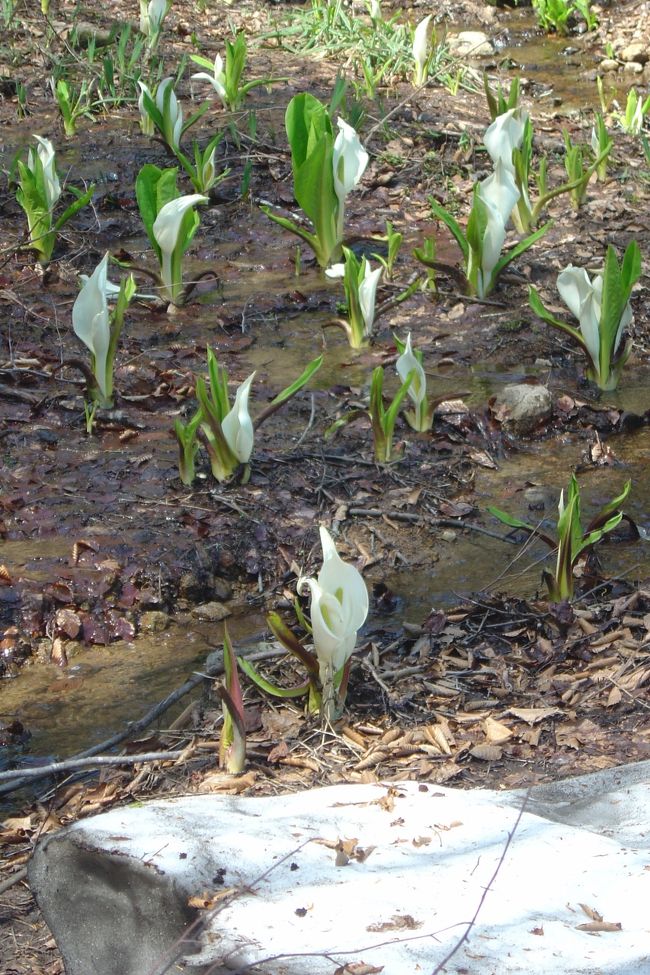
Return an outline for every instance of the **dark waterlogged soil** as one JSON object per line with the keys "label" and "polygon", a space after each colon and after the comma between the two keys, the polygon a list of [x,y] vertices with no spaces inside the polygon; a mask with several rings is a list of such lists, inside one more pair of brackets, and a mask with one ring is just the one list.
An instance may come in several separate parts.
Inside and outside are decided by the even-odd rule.
{"label": "dark waterlogged soil", "polygon": [[[188,275],[214,272],[193,303],[171,314],[151,300],[136,301],[129,310],[117,358],[115,409],[99,413],[92,436],[85,434],[82,376],[71,361],[86,356],[70,328],[78,272],[90,273],[106,250],[153,266],[135,202],[134,178],[144,162],[172,165],[163,145],[140,134],[134,104],[80,122],[76,136],[65,139],[47,82],[54,60],[78,58],[66,33],[75,5],[59,4],[51,15],[57,36],[39,18],[6,33],[1,47],[7,88],[0,109],[4,170],[35,133],[54,140],[60,170],[73,185],[97,184],[92,205],[67,226],[45,271],[20,249],[23,217],[6,182],[0,193],[3,238],[0,262],[0,665],[5,686],[19,686],[33,669],[58,667],[71,678],[89,653],[124,654],[161,627],[213,624],[211,645],[221,642],[220,617],[232,614],[234,632],[261,632],[267,609],[289,609],[298,571],[318,570],[318,524],[334,531],[341,554],[364,572],[374,603],[352,676],[345,724],[326,742],[298,709],[272,708],[250,689],[249,771],[238,781],[214,773],[220,710],[210,698],[185,715],[174,738],[154,734],[134,747],[140,753],[194,741],[183,763],[152,766],[147,774],[113,771],[96,781],[77,783],[8,819],[3,837],[9,872],[20,868],[39,833],[127,798],[204,788],[264,792],[341,781],[417,778],[466,786],[517,786],[649,757],[650,608],[647,556],[641,540],[634,573],[613,579],[595,563],[584,572],[574,610],[536,599],[480,594],[457,606],[453,594],[405,630],[389,580],[434,574],[440,561],[453,564],[455,538],[501,531],[475,493],[476,475],[535,445],[557,457],[572,442],[600,503],[621,487],[627,464],[618,460],[620,437],[645,435],[650,401],[643,392],[650,363],[646,272],[632,298],[634,349],[628,383],[640,393],[600,396],[581,379],[581,364],[566,342],[535,319],[526,302],[530,282],[556,307],[555,276],[569,262],[599,269],[608,242],[621,252],[632,238],[650,256],[649,173],[638,141],[617,132],[607,182],[590,184],[585,205],[575,214],[562,196],[549,210],[554,222],[544,239],[517,261],[487,301],[466,298],[452,273],[438,272],[436,292],[420,292],[385,314],[372,349],[354,354],[336,328],[322,328],[336,315],[339,289],[320,274],[304,250],[297,275],[295,241],[275,228],[258,208],[259,200],[291,212],[294,204],[282,114],[291,95],[307,89],[327,101],[341,60],[284,54],[274,38],[249,52],[249,76],[283,76],[286,82],[252,93],[243,111],[230,118],[216,103],[193,133],[206,142],[218,127],[229,126],[219,150],[230,174],[201,213],[201,226],[188,255]],[[474,181],[489,172],[480,137],[489,121],[483,94],[433,85],[415,96],[399,81],[367,107],[361,135],[372,157],[360,190],[349,198],[347,225],[353,246],[372,253],[388,219],[405,237],[393,280],[382,285],[382,299],[398,295],[418,268],[410,253],[428,235],[436,235],[440,264],[455,265],[460,255],[445,230],[434,221],[426,198],[433,195],[465,220]],[[322,351],[325,364],[310,386],[259,429],[249,483],[216,484],[202,455],[193,487],[179,481],[172,420],[193,413],[195,376],[205,371],[205,345],[211,346],[235,383],[255,369],[254,414]],[[430,383],[445,397],[431,434],[416,435],[400,420],[403,461],[385,468],[374,464],[368,424],[360,420],[326,443],[323,431],[345,411],[366,404],[371,368],[385,364],[391,393],[396,352],[391,334],[409,332],[423,351]],[[257,37],[299,8],[250,4],[196,11],[194,5],[174,1],[160,49],[167,75],[194,46],[209,57],[221,49],[230,22]],[[558,61],[557,91],[531,81],[523,98],[535,125],[537,147],[549,155],[550,183],[562,181],[562,130],[588,143],[593,113],[562,108],[572,82]],[[504,382],[548,383],[554,398],[554,414],[524,442],[508,431],[493,395]],[[15,923],[9,972],[57,973],[62,966],[29,901],[18,898],[9,911]],[[614,36],[631,42],[647,5],[622,3],[604,10],[599,34],[566,40],[581,51],[575,77],[585,80]],[[483,29],[499,43],[506,43],[514,14],[473,3],[442,5],[451,18]],[[0,703],[7,765],[29,763],[29,726]],[[520,549],[503,543],[486,558],[484,582],[497,578]],[[528,482],[523,463],[516,483],[501,484],[498,504],[545,486]],[[292,685],[301,678],[290,665],[271,663],[269,677]],[[29,115],[21,119],[12,86],[19,64]],[[103,28],[111,26],[95,9],[82,9],[75,16]],[[493,58],[483,62],[504,82],[513,76]],[[187,70],[177,89],[186,106],[191,96]],[[250,191],[242,201],[242,177],[250,168]]]}

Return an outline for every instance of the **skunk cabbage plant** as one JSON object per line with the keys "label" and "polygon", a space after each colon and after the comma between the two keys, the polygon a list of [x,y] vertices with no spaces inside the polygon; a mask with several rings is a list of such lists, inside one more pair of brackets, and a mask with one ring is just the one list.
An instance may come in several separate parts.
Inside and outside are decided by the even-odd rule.
{"label": "skunk cabbage plant", "polygon": [[320,535],[323,557],[322,566],[317,577],[301,577],[298,581],[298,593],[307,588],[311,596],[310,615],[314,647],[318,662],[322,689],[322,713],[325,721],[332,721],[337,714],[335,678],[344,666],[355,648],[358,630],[366,620],[369,605],[367,588],[361,575],[355,567],[343,561],[338,554],[334,542],[326,528],[321,526]]}
{"label": "skunk cabbage plant", "polygon": [[588,357],[587,376],[603,390],[614,390],[619,383],[622,370],[631,352],[631,340],[624,334],[634,320],[629,300],[633,288],[641,273],[641,253],[635,240],[628,245],[620,266],[613,245],[608,245],[603,272],[590,278],[585,269],[570,265],[558,276],[557,287],[562,299],[580,324],[578,328],[554,317],[545,308],[535,288],[529,287],[529,303],[534,312],[546,322],[568,334],[583,350]]}
{"label": "skunk cabbage plant", "polygon": [[314,231],[309,230],[300,223],[273,213],[268,206],[261,208],[273,221],[303,239],[312,249],[320,266],[324,269],[341,258],[342,250],[346,197],[359,182],[368,163],[368,156],[353,128],[341,119],[337,122],[339,131],[335,139],[330,117],[325,106],[310,94],[300,94],[291,99],[285,115],[285,124],[291,151],[295,199],[311,222]]}
{"label": "skunk cabbage plant", "polygon": [[72,311],[73,331],[91,352],[91,370],[87,380],[89,398],[102,407],[111,407],[113,400],[113,375],[116,350],[123,324],[125,311],[135,292],[135,283],[132,275],[122,282],[118,292],[116,305],[112,312],[108,308],[109,283],[107,279],[108,251],[92,274],[86,278],[74,303]]}
{"label": "skunk cabbage plant", "polygon": [[413,82],[415,86],[421,86],[426,82],[428,75],[428,65],[430,54],[430,49],[428,37],[428,30],[429,24],[432,18],[431,14],[420,21],[416,27],[414,32],[412,50],[413,57],[415,64]]}
{"label": "skunk cabbage plant", "polygon": [[327,276],[334,278],[343,276],[343,281],[347,306],[347,319],[336,320],[346,332],[351,347],[358,350],[368,345],[372,336],[375,319],[377,289],[383,270],[381,266],[373,270],[370,263],[364,256],[360,262],[350,249],[343,247],[344,263],[335,265],[326,271]]}

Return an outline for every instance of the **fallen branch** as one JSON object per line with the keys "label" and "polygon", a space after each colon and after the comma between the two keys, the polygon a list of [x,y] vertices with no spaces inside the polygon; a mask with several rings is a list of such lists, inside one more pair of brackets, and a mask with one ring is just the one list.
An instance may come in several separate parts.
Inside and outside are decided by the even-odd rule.
{"label": "fallen branch", "polygon": [[0,782],[10,780],[18,777],[24,780],[35,779],[64,772],[75,771],[82,769],[102,766],[125,765],[133,765],[143,762],[163,760],[170,761],[177,759],[185,753],[182,749],[177,751],[153,752],[133,755],[111,756],[97,756],[86,758],[73,758],[30,769],[19,769],[0,772]]}

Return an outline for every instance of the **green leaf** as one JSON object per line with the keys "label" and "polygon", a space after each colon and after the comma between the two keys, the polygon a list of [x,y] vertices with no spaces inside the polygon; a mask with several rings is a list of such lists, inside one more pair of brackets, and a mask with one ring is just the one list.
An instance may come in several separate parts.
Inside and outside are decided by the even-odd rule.
{"label": "green leaf", "polygon": [[52,230],[56,233],[78,212],[89,203],[92,198],[95,188],[94,183],[66,209],[54,224]]}
{"label": "green leaf", "polygon": [[545,542],[553,550],[556,546],[556,541],[551,537],[537,527],[523,521],[494,506],[487,506],[487,511],[508,527],[523,530]]}
{"label": "green leaf", "polygon": [[319,673],[319,665],[316,655],[306,649],[277,613],[272,612],[267,615],[267,625],[276,638],[284,647],[304,665],[310,677],[317,678]]}
{"label": "green leaf", "polygon": [[312,360],[301,374],[294,382],[279,393],[271,402],[273,406],[281,404],[288,400],[304,387],[314,374],[319,370],[322,365],[324,355],[320,355]]}
{"label": "green leaf", "polygon": [[496,282],[500,273],[509,263],[527,250],[540,239],[545,235],[552,225],[551,220],[536,231],[510,249],[504,256],[502,256],[495,266],[492,273],[492,282]]}
{"label": "green leaf", "polygon": [[447,210],[433,198],[429,197],[428,202],[435,216],[444,222],[452,234],[461,250],[465,262],[467,262],[469,253],[469,244],[459,224]]}
{"label": "green leaf", "polygon": [[158,213],[158,206],[157,187],[164,171],[152,164],[145,164],[140,170],[136,178],[135,188],[137,201],[141,217],[150,242],[156,253],[158,260],[161,261],[161,252],[153,234],[153,225]]}
{"label": "green leaf", "polygon": [[237,658],[238,664],[241,669],[260,689],[273,696],[281,698],[297,698],[307,693],[310,687],[310,680],[293,688],[282,688],[276,685],[272,684],[259,674],[259,673],[245,657]]}

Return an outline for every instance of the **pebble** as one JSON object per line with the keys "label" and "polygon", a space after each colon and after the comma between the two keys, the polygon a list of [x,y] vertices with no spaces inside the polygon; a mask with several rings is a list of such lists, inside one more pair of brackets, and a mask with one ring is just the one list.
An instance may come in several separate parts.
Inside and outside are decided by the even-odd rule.
{"label": "pebble", "polygon": [[623,62],[635,62],[642,65],[646,63],[650,60],[650,52],[644,43],[638,42],[634,42],[621,49],[617,54]]}
{"label": "pebble", "polygon": [[140,617],[139,628],[141,633],[156,633],[164,631],[169,624],[169,618],[168,614],[162,611],[152,611],[143,612]]}
{"label": "pebble", "polygon": [[223,603],[212,601],[195,607],[191,612],[192,617],[199,620],[210,622],[218,622],[230,616],[231,612]]}

